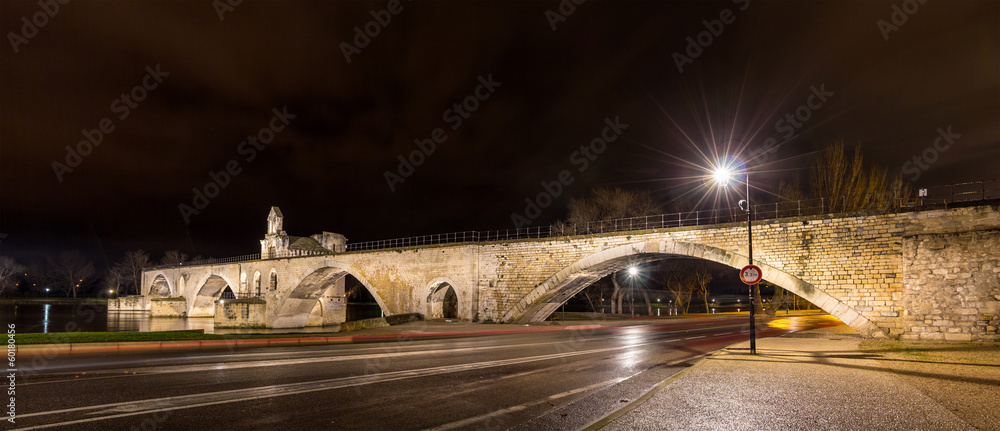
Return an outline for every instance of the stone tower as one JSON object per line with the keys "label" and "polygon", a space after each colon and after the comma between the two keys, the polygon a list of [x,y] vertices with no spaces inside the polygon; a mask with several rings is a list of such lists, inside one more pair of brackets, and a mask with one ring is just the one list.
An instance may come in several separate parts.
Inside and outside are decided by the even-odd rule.
{"label": "stone tower", "polygon": [[267,218],[267,232],[264,239],[261,240],[261,258],[265,259],[270,258],[278,257],[284,254],[287,250],[289,243],[289,238],[287,234],[283,229],[283,215],[280,209],[273,205]]}
{"label": "stone tower", "polygon": [[283,229],[283,214],[278,207],[272,206],[267,219],[267,231],[265,238],[261,240],[261,259],[334,253],[346,251],[346,244],[347,240],[343,235],[330,232],[325,232],[307,237],[289,236]]}

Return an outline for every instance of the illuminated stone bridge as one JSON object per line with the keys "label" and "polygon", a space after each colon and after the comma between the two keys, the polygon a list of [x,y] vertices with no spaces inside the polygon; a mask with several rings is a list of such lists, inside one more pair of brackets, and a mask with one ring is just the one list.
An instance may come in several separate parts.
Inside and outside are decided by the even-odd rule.
{"label": "illuminated stone bridge", "polygon": [[[157,315],[215,316],[218,325],[219,319],[275,328],[333,325],[345,321],[344,278],[350,274],[366,287],[386,315],[419,313],[429,317],[453,317],[471,321],[534,322],[544,320],[569,298],[606,275],[634,264],[676,257],[694,257],[738,268],[747,264],[746,223],[674,227],[571,236],[489,241],[477,240],[439,244],[352,251],[342,236],[328,232],[310,237],[291,237],[282,230],[283,218],[278,208],[272,208],[260,256],[234,261],[148,269],[143,274],[143,306]],[[763,278],[806,299],[866,336],[959,340],[996,340],[1000,300],[1000,201],[991,200],[891,212],[832,214],[774,219],[754,222],[754,262],[763,269]]]}

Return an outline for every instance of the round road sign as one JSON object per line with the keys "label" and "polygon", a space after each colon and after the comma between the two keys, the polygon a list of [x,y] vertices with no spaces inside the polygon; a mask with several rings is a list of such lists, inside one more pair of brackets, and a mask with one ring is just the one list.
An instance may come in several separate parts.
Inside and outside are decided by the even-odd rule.
{"label": "round road sign", "polygon": [[754,265],[746,265],[740,272],[740,277],[742,281],[746,284],[751,285],[757,284],[761,280],[762,276],[762,272],[760,268]]}

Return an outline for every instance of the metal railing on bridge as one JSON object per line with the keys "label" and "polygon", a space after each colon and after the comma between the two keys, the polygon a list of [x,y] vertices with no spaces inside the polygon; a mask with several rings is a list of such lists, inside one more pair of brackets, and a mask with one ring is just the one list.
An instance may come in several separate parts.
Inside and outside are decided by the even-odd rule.
{"label": "metal railing on bridge", "polygon": [[[582,225],[561,225],[487,231],[467,231],[381,240],[347,244],[346,252],[442,244],[501,241],[599,233],[606,233],[742,222],[746,220],[746,211],[734,207],[730,208],[684,212],[589,222]],[[851,198],[846,196],[834,199],[823,198],[752,205],[752,220],[762,220],[843,212],[864,210],[875,211],[914,208],[922,206],[993,199],[1000,199],[1000,179],[932,187],[916,191],[916,197],[902,197],[895,194],[874,194]],[[193,265],[242,262],[262,259],[260,253],[233,257],[150,267],[148,269]],[[264,259],[321,255],[333,253],[315,252],[290,252],[290,253],[266,255]]]}
{"label": "metal railing on bridge", "polygon": [[191,261],[176,263],[162,264],[153,266],[145,267],[146,270],[178,267],[185,266],[207,265],[225,263],[235,263],[258,260],[321,255],[326,254],[331,254],[333,253],[310,251],[291,251],[287,252],[280,252],[268,253],[263,256],[259,253],[251,254],[222,258],[201,259],[196,261]]}

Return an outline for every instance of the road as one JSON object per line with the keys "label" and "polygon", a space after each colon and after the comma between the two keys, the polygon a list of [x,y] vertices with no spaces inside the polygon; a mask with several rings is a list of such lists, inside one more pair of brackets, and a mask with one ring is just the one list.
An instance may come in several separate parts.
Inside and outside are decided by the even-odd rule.
{"label": "road", "polygon": [[[626,405],[658,383],[719,348],[748,338],[746,318],[666,320],[652,324],[606,328],[582,327],[571,330],[433,339],[406,338],[388,342],[308,347],[270,348],[216,352],[133,353],[98,356],[69,355],[53,359],[44,370],[18,382],[18,414],[15,425],[8,423],[6,429],[36,429],[51,428],[108,430],[195,429],[367,429],[415,430],[574,429],[582,428]],[[758,336],[772,336],[817,325],[807,317],[789,317],[758,325]]]}

